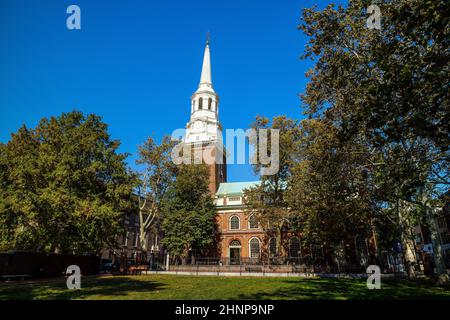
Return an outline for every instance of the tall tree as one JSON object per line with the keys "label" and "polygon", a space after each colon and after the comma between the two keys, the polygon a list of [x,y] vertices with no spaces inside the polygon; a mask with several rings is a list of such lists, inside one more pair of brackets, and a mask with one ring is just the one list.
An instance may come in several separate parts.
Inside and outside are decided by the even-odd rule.
{"label": "tall tree", "polygon": [[[308,119],[301,122],[302,137],[299,144],[298,160],[294,166],[292,175],[289,181],[289,187],[286,198],[290,208],[298,216],[301,227],[303,243],[307,245],[323,245],[327,247],[337,247],[343,244],[353,244],[356,237],[368,238],[373,228],[373,217],[377,209],[373,199],[373,194],[370,171],[372,166],[377,165],[372,160],[366,145],[362,142],[355,140],[343,143],[339,141],[336,128],[329,122],[318,119]],[[350,258],[355,251],[347,252]],[[353,260],[357,257],[353,254]]]}
{"label": "tall tree", "polygon": [[162,223],[162,228],[164,232],[164,237],[162,242],[167,248],[173,257],[181,258],[184,264],[191,250],[201,255],[212,244],[215,237],[216,224],[215,220],[216,212],[214,204],[208,188],[209,180],[209,172],[207,166],[203,164],[194,165],[192,164],[187,165],[181,164],[176,179],[169,189],[164,202],[164,219]]}
{"label": "tall tree", "polygon": [[100,117],[92,114],[85,116],[80,112],[74,111],[60,116],[42,119],[35,129],[29,129],[24,126],[14,133],[10,141],[0,146],[0,250],[29,250],[43,252],[82,253],[97,253],[106,246],[114,247],[117,236],[123,232],[122,221],[123,212],[129,208],[130,203],[129,199],[134,183],[134,177],[128,170],[125,163],[126,154],[117,153],[119,142],[111,139],[107,131],[107,125],[101,121]]}
{"label": "tall tree", "polygon": [[[414,204],[423,207],[422,212],[430,212],[429,202],[420,196],[422,190],[428,190],[430,195],[445,193],[449,185],[448,170],[450,132],[449,128],[450,120],[448,91],[450,81],[449,48],[449,19],[450,5],[446,0],[427,1],[417,0],[381,1],[377,3],[381,10],[381,30],[367,28],[365,21],[369,16],[366,10],[372,1],[354,0],[346,8],[330,5],[321,11],[314,8],[304,10],[302,23],[299,28],[310,37],[305,56],[317,60],[314,69],[309,71],[310,81],[302,98],[306,105],[306,111],[308,115],[327,119],[337,126],[341,141],[348,141],[362,134],[373,152],[379,156],[383,163],[375,175],[380,202],[399,210],[399,223],[411,223],[404,217]],[[430,225],[434,224],[433,216],[428,213],[425,217]],[[436,265],[443,266],[435,247]],[[404,230],[402,236],[405,242],[407,237]],[[408,224],[402,230],[410,228]],[[410,275],[413,269],[408,268]],[[443,272],[439,266],[438,271]]]}
{"label": "tall tree", "polygon": [[165,136],[159,146],[154,139],[150,137],[143,145],[139,147],[139,158],[136,162],[144,167],[143,171],[140,178],[140,184],[138,188],[139,220],[139,239],[141,246],[141,250],[147,252],[148,237],[152,232],[159,233],[156,222],[160,223],[162,218],[162,213],[163,201],[166,196],[167,191],[174,179],[177,169],[171,158],[171,152],[176,142],[172,140],[170,136]]}
{"label": "tall tree", "polygon": [[279,167],[277,172],[272,175],[261,175],[261,183],[257,186],[245,191],[245,200],[247,213],[255,215],[265,230],[274,232],[276,240],[276,255],[283,255],[282,238],[282,230],[284,226],[289,225],[291,216],[291,212],[288,207],[285,196],[288,189],[288,182],[291,176],[294,163],[296,159],[300,134],[300,129],[297,122],[284,116],[278,116],[270,120],[264,117],[257,117],[255,121],[251,126],[257,134],[255,139],[250,139],[250,143],[254,143],[255,156],[253,168],[256,174],[261,174],[264,168],[271,166],[260,161],[261,157],[261,150],[260,145],[262,142],[258,133],[262,130],[268,130],[267,137],[267,141],[272,141],[271,136],[273,133],[271,129],[277,130],[279,138],[278,149],[274,148],[271,143],[268,143],[267,148],[268,153],[279,152]]}

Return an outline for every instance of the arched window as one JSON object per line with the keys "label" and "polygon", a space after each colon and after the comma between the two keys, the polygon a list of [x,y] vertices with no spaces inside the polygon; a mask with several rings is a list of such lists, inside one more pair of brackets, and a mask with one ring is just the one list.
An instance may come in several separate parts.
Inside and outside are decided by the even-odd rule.
{"label": "arched window", "polygon": [[240,229],[240,220],[238,216],[232,216],[230,219],[230,230],[236,230]]}
{"label": "arched window", "polygon": [[208,101],[208,110],[211,110],[212,106],[212,98],[209,98]]}
{"label": "arched window", "polygon": [[202,110],[203,108],[203,98],[199,98],[199,110]]}
{"label": "arched window", "polygon": [[249,225],[249,229],[259,228],[257,227],[259,227],[257,219],[255,215],[253,213],[251,216],[250,214],[248,221]]}
{"label": "arched window", "polygon": [[269,239],[269,255],[270,257],[274,257],[276,254],[276,238],[273,237]]}
{"label": "arched window", "polygon": [[231,240],[229,247],[241,247],[241,244],[239,240],[233,240],[232,242]]}
{"label": "arched window", "polygon": [[250,257],[253,258],[259,258],[260,256],[260,242],[258,238],[252,238],[249,243],[250,251]]}
{"label": "arched window", "polygon": [[289,242],[289,257],[291,257],[296,258],[300,256],[300,240],[296,237],[292,237]]}

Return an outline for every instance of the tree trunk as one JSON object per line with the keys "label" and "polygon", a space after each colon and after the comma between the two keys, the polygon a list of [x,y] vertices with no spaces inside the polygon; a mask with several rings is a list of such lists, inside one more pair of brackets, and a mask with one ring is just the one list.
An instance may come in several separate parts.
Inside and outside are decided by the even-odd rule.
{"label": "tree trunk", "polygon": [[400,224],[401,232],[402,253],[406,271],[409,278],[415,278],[416,276],[414,268],[414,265],[416,262],[415,252],[414,247],[414,243],[410,235],[410,229],[411,227],[409,221],[405,216],[406,215],[404,211],[406,208],[402,205],[400,199],[397,202],[397,210]]}
{"label": "tree trunk", "polygon": [[379,256],[378,247],[378,245],[377,234],[375,225],[372,218],[371,220],[371,237],[370,241],[372,245],[371,247],[374,249],[368,254],[373,255],[373,257],[372,262],[369,264],[380,264],[381,260]]}
{"label": "tree trunk", "polygon": [[139,236],[141,251],[146,253],[148,248],[147,249],[148,244],[147,237],[147,230],[145,230],[145,229],[142,222],[140,222],[140,232]]}
{"label": "tree trunk", "polygon": [[[404,231],[402,234],[403,251],[403,255],[405,262],[405,267],[409,278],[415,278],[416,274],[414,266],[416,263],[416,258],[414,246],[414,243],[412,239],[410,239],[409,232]],[[406,226],[407,229],[410,226]]]}
{"label": "tree trunk", "polygon": [[181,258],[182,262],[182,265],[186,265],[187,263],[187,261],[189,257],[189,248],[190,247],[186,246],[185,247],[182,254]]}

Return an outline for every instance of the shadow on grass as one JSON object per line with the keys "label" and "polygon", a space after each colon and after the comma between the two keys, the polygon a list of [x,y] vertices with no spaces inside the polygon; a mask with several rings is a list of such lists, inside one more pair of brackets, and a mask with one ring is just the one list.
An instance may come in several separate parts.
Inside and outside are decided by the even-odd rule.
{"label": "shadow on grass", "polygon": [[445,289],[434,286],[428,282],[421,281],[401,280],[382,280],[381,286],[381,290],[369,290],[366,285],[366,279],[330,279],[320,278],[313,279],[287,280],[283,281],[285,285],[281,288],[273,292],[259,292],[247,295],[239,294],[238,299],[250,300],[273,299],[304,300],[372,300],[376,299],[381,300],[412,299],[450,299],[450,291]]}
{"label": "shadow on grass", "polygon": [[82,290],[68,290],[64,279],[49,283],[6,285],[0,285],[0,299],[144,299],[242,299],[249,300],[272,299],[307,300],[340,300],[344,299],[359,300],[386,299],[445,299],[450,300],[450,290],[437,287],[427,281],[392,280],[382,279],[381,290],[368,290],[366,284],[366,279],[338,279],[316,278],[309,279],[295,278],[286,279],[266,278],[229,278],[173,276],[166,275],[157,277],[141,276],[126,276],[82,278]]}
{"label": "shadow on grass", "polygon": [[22,285],[15,285],[0,287],[0,300],[28,300],[39,299],[50,300],[73,299],[85,299],[95,296],[100,298],[115,299],[125,299],[129,293],[149,293],[156,290],[163,290],[165,285],[154,281],[143,281],[138,279],[134,279],[130,277],[111,277],[105,278],[93,278],[82,281],[81,286],[81,290],[71,290],[67,289],[65,279],[60,282]]}

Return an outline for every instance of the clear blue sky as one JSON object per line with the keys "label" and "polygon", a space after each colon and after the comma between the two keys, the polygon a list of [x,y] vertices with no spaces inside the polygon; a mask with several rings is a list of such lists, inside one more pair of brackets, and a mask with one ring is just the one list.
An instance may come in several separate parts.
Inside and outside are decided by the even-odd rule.
{"label": "clear blue sky", "polygon": [[[133,154],[127,161],[134,168],[137,148],[150,134],[158,138],[184,126],[189,118],[191,94],[196,90],[199,80],[206,32],[210,31],[213,81],[216,92],[221,96],[220,119],[225,128],[247,128],[257,115],[272,116],[282,114],[297,118],[302,117],[298,94],[304,90],[306,82],[304,74],[312,63],[299,59],[307,39],[297,28],[302,8],[317,4],[322,8],[328,1],[289,0],[283,1],[239,0],[170,1],[156,0],[108,1],[94,0],[2,0],[0,7],[0,141],[5,142],[23,124],[32,127],[42,118],[77,109],[87,113],[95,113],[103,117],[113,138],[121,141],[120,151]],[[66,9],[71,3],[81,7],[82,29],[70,31],[66,27]],[[228,181],[254,180],[250,165],[233,165],[228,167]]]}

